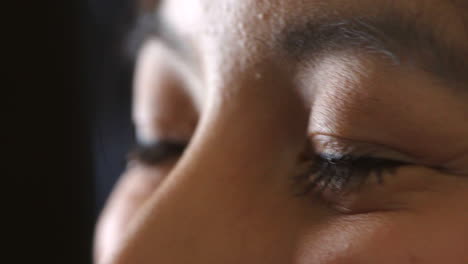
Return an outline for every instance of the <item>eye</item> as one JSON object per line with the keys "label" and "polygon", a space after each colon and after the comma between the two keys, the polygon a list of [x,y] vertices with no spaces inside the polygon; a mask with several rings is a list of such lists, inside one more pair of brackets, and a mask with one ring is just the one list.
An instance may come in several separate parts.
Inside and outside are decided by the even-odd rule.
{"label": "eye", "polygon": [[297,177],[299,181],[306,184],[300,194],[306,194],[312,191],[320,193],[326,190],[330,190],[336,193],[344,193],[353,191],[363,185],[369,177],[376,177],[379,183],[383,184],[386,175],[395,173],[396,169],[403,166],[412,165],[407,162],[373,157],[369,156],[354,156],[351,154],[344,155],[320,153],[315,155],[306,170]]}
{"label": "eye", "polygon": [[184,142],[167,140],[161,140],[154,143],[148,144],[140,144],[136,145],[129,155],[129,162],[135,161],[146,166],[155,166],[159,165],[164,162],[176,157],[180,156],[184,151],[188,143]]}
{"label": "eye", "polygon": [[177,64],[177,60],[174,55],[164,44],[155,40],[148,42],[140,52],[135,78],[133,102],[133,117],[136,139],[139,143],[130,154],[130,161],[136,161],[143,165],[153,166],[180,155],[184,150],[195,130],[198,123],[199,111],[199,105],[193,88],[195,84],[191,83]]}

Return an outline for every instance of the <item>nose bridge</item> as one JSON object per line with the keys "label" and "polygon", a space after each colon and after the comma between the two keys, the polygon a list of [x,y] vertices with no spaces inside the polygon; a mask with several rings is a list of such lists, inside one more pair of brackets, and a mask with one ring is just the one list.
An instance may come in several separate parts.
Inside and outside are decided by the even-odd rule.
{"label": "nose bridge", "polygon": [[[261,226],[262,219],[272,218],[275,211],[284,210],[285,206],[279,209],[275,195],[285,191],[286,174],[290,168],[300,135],[305,129],[306,124],[298,125],[300,120],[291,120],[290,114],[299,114],[297,104],[292,97],[286,98],[280,93],[275,94],[252,88],[248,93],[234,93],[227,102],[221,100],[206,107],[192,141],[180,161],[144,207],[145,220],[139,223],[139,227],[134,239],[132,248],[147,249],[146,256],[151,255],[165,263],[221,263],[246,263],[240,256],[254,244],[260,247],[269,247],[269,243],[254,243],[257,238],[251,237],[254,228],[273,228]],[[136,260],[144,250],[139,250],[140,254],[136,256],[129,253],[129,259]],[[270,241],[267,237],[278,232],[265,232],[263,239]],[[250,82],[238,82],[237,85],[252,86]],[[277,104],[284,100],[282,107]],[[223,87],[224,91],[231,88]],[[184,253],[179,254],[183,247]]]}
{"label": "nose bridge", "polygon": [[[189,168],[195,170],[202,170],[201,174],[210,182],[216,179],[223,179],[231,183],[237,180],[255,179],[262,175],[268,174],[273,163],[288,159],[296,149],[297,145],[303,145],[302,139],[307,126],[307,113],[302,106],[297,94],[284,79],[272,77],[274,74],[259,80],[257,76],[246,77],[239,76],[232,81],[228,81],[212,90],[211,99],[201,115],[201,119],[191,143],[174,174],[177,175],[177,170],[185,171]],[[181,177],[194,178],[187,173],[182,173]],[[211,168],[208,174],[205,168]]]}
{"label": "nose bridge", "polygon": [[282,155],[286,154],[284,150],[286,138],[285,134],[274,128],[274,117],[268,115],[268,105],[257,104],[248,102],[247,95],[235,94],[230,97],[228,102],[219,101],[206,108],[189,146],[176,167],[168,178],[168,184],[181,189],[189,188],[192,193],[199,189],[200,199],[211,194],[213,199],[220,200],[224,197],[228,200],[237,199],[240,192],[244,197],[250,192],[254,192],[256,187],[270,171],[275,160],[280,160]]}

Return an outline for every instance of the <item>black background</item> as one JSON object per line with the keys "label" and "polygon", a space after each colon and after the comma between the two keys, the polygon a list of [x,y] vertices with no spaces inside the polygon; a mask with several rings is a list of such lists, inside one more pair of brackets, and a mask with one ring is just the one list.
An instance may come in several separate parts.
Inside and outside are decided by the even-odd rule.
{"label": "black background", "polygon": [[6,242],[0,262],[5,263],[92,263],[92,239],[96,218],[113,185],[123,168],[126,152],[132,143],[132,129],[130,118],[132,60],[124,55],[123,41],[134,20],[134,2],[125,0],[69,0],[63,1],[6,2],[2,8],[2,63],[3,67],[2,104],[2,156],[7,157],[2,159],[2,225],[4,229],[2,240]]}
{"label": "black background", "polygon": [[125,156],[132,142],[131,108],[131,87],[133,67],[133,58],[131,58],[126,45],[126,38],[134,24],[134,1],[124,0],[91,0],[85,8],[82,17],[82,26],[85,45],[82,47],[85,53],[85,59],[83,73],[84,87],[81,105],[90,137],[94,178],[95,194],[95,214],[100,211],[116,179],[121,172],[125,163]]}

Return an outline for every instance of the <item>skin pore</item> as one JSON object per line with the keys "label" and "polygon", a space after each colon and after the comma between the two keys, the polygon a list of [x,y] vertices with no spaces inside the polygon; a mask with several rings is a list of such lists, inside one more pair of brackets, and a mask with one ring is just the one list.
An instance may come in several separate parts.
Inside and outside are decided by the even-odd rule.
{"label": "skin pore", "polygon": [[[134,120],[140,144],[149,149],[145,157],[161,154],[152,150],[157,142],[174,142],[186,145],[184,152],[149,163],[140,158],[132,160],[110,198],[97,226],[94,258],[98,264],[155,263],[298,263],[402,263],[468,263],[468,81],[462,69],[468,64],[468,21],[465,3],[447,0],[390,1],[353,0],[349,1],[296,0],[167,0],[158,2],[153,22],[157,32],[146,39],[139,52],[134,87]],[[297,188],[302,189],[319,176],[307,167],[327,166],[328,173],[305,194],[297,195]],[[336,177],[338,172],[360,169],[349,178],[350,187],[338,190],[346,176]],[[377,177],[376,161],[388,164],[394,160],[404,165],[386,169]]]}

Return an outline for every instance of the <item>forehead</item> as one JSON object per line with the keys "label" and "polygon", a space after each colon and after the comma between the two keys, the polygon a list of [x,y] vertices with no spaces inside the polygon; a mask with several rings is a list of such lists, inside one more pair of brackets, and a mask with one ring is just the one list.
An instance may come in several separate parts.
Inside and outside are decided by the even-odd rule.
{"label": "forehead", "polygon": [[168,30],[177,34],[179,40],[183,40],[183,44],[190,47],[191,52],[197,55],[201,65],[210,68],[202,70],[207,73],[216,71],[219,76],[219,69],[224,69],[228,75],[234,70],[247,71],[245,67],[255,65],[268,58],[278,57],[277,50],[273,46],[284,32],[312,21],[319,21],[336,20],[342,18],[370,17],[379,18],[384,14],[388,17],[397,13],[397,17],[408,18],[416,24],[420,24],[434,32],[436,38],[453,46],[457,46],[457,50],[468,51],[468,22],[466,8],[466,1],[450,0],[419,0],[411,1],[379,0],[231,0],[164,0],[159,3],[158,12],[159,20],[166,24]]}
{"label": "forehead", "polygon": [[[287,0],[219,0],[215,1],[207,0],[164,0],[159,2],[161,13],[177,25],[186,26],[181,30],[200,31],[206,31],[206,27],[212,30],[241,21],[249,25],[249,28],[256,27],[270,23],[279,26],[292,20],[306,19],[313,16],[340,15],[353,15],[376,14],[387,9],[396,9],[409,15],[416,15],[422,19],[433,19],[455,20],[454,15],[458,18],[466,18],[468,2],[463,0],[416,0],[412,1],[400,0]],[[262,23],[254,23],[256,18],[266,21]]]}
{"label": "forehead", "polygon": [[158,15],[179,34],[185,37],[200,39],[206,37],[212,40],[219,40],[223,39],[231,45],[237,43],[242,45],[247,41],[257,40],[270,41],[286,28],[313,20],[323,19],[329,17],[349,17],[378,16],[390,10],[403,16],[411,17],[423,24],[428,24],[443,35],[447,32],[447,38],[467,39],[468,17],[468,2],[456,0],[416,0],[412,1],[398,0],[299,0],[164,0],[159,2]]}

